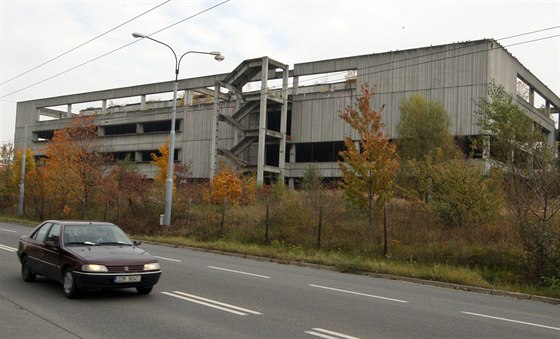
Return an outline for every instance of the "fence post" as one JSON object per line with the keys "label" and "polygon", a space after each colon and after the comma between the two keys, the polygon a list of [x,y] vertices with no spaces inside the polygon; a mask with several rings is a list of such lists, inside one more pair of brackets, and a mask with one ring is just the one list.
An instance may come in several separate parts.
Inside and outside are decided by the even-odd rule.
{"label": "fence post", "polygon": [[267,200],[266,209],[265,227],[265,242],[268,243],[269,241],[269,203]]}
{"label": "fence post", "polygon": [[320,249],[321,247],[322,228],[323,207],[322,203],[319,208],[319,217],[318,224],[317,243],[317,248]]}
{"label": "fence post", "polygon": [[384,233],[384,251],[383,249],[384,256],[386,256],[388,252],[387,233],[387,207],[385,202],[383,209],[383,215]]}

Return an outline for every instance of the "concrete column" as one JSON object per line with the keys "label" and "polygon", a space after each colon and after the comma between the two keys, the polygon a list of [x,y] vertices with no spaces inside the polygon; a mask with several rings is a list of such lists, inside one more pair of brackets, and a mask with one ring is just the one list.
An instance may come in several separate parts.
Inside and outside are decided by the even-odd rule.
{"label": "concrete column", "polygon": [[531,87],[529,89],[529,102],[534,108],[534,103],[535,89]]}
{"label": "concrete column", "polygon": [[490,163],[490,149],[491,145],[490,144],[490,140],[491,140],[489,136],[484,136],[482,140],[482,146],[483,150],[482,152],[482,156],[484,163],[484,174],[488,174],[489,173],[491,168]]}
{"label": "concrete column", "polygon": [[182,93],[184,93],[183,98],[184,106],[192,106],[193,104],[193,91],[191,90],[186,90]]}
{"label": "concrete column", "polygon": [[104,99],[102,101],[102,107],[101,114],[106,114],[107,112],[107,101],[108,100]]}
{"label": "concrete column", "polygon": [[141,95],[141,105],[140,109],[143,111],[144,110],[146,110],[146,95],[144,94],[145,95]]}
{"label": "concrete column", "polygon": [[281,111],[281,115],[280,132],[282,135],[282,139],[280,140],[279,151],[279,163],[280,175],[285,178],[285,172],[284,174],[285,166],[286,144],[287,116],[288,104],[288,77],[289,69],[288,65],[285,65],[283,71],[283,76],[282,97],[283,101]]}
{"label": "concrete column", "polygon": [[259,135],[258,139],[257,170],[257,184],[262,184],[264,181],[265,151],[266,141],[266,133],[265,135],[267,124],[266,114],[267,112],[267,94],[268,60],[267,56],[262,58],[261,81],[260,100],[259,123]]}
{"label": "concrete column", "polygon": [[292,91],[292,95],[296,95],[298,92],[299,80],[299,76],[294,76],[293,79]]}
{"label": "concrete column", "polygon": [[66,117],[69,118],[72,116],[72,104],[67,104],[67,113]]}
{"label": "concrete column", "polygon": [[[289,158],[289,162],[293,164],[296,162],[296,145],[294,144],[290,144]],[[290,177],[288,182],[289,188],[295,189],[295,178],[291,177]]]}
{"label": "concrete column", "polygon": [[212,126],[211,133],[210,156],[210,179],[213,178],[218,168],[217,150],[218,148],[218,133],[219,127],[218,120],[218,116],[220,112],[219,105],[220,84],[218,81],[215,83],[214,98],[214,109],[212,113]]}

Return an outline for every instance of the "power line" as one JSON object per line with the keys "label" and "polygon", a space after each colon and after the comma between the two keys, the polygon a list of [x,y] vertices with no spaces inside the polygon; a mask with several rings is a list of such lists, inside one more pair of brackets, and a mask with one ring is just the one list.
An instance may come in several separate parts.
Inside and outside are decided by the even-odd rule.
{"label": "power line", "polygon": [[[35,83],[32,84],[18,90],[11,92],[0,97],[1,99],[14,94],[35,86],[76,69],[99,59],[120,50],[125,48],[135,43],[139,43],[139,40],[135,40],[115,49],[80,64]],[[226,3],[232,0],[225,0],[225,1],[210,7],[186,18],[170,25],[152,33],[146,36],[151,36],[170,28],[181,23],[185,21],[193,18],[213,9]]]}
{"label": "power line", "polygon": [[502,40],[506,40],[511,38],[518,37],[531,34],[542,32],[554,29],[560,28],[560,26],[555,26],[547,28],[546,28],[529,32],[519,34],[506,37],[497,39],[498,41]]}
{"label": "power line", "polygon": [[[2,96],[0,98],[1,99],[24,90],[35,86],[76,69],[138,42],[138,39],[122,46],[83,63],[49,77],[38,82]],[[483,50],[441,58],[420,63],[407,65],[363,74],[361,75],[368,75],[403,68],[414,66],[427,63],[479,53],[485,52],[488,50]],[[222,5],[230,1],[231,0],[226,0],[188,17],[163,28],[147,35],[148,36],[154,35],[195,17]],[[382,66],[416,59],[439,54],[449,52],[447,51],[439,51],[435,52],[413,57],[407,58],[397,61],[390,61],[385,63],[369,66],[362,69],[363,70]],[[553,26],[546,28],[537,30],[509,36],[497,39],[496,41],[499,41],[555,29],[560,28],[560,26]],[[497,47],[491,48],[493,49],[509,47],[548,39],[560,36],[560,34],[550,36]],[[307,82],[323,78],[322,76],[305,80],[301,82]],[[472,47],[472,45],[459,47],[454,50],[458,50]],[[478,44],[485,44],[487,40],[483,40]],[[325,82],[325,84],[332,83],[330,82]],[[340,73],[346,73],[346,71]],[[164,4],[163,2],[160,6]]]}
{"label": "power line", "polygon": [[59,55],[36,66],[24,72],[1,83],[0,85],[3,85],[22,76],[31,72],[51,62],[58,59],[63,56],[97,39],[115,30],[148,13],[171,1],[172,0],[168,0],[142,13],[107,31],[83,43],[82,43],[75,47]]}

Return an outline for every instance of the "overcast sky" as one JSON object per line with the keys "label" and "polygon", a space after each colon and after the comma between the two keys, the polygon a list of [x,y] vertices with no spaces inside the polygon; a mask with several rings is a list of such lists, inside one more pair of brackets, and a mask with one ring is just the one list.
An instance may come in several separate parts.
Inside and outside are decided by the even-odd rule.
{"label": "overcast sky", "polygon": [[[0,101],[0,143],[14,142],[16,102],[169,80],[174,79],[174,60],[170,50],[149,40],[133,39],[131,32],[140,32],[148,35],[159,31],[153,38],[166,42],[179,54],[192,50],[206,51],[219,50],[227,57],[220,64],[208,56],[191,54],[185,57],[181,64],[180,78],[231,72],[243,60],[266,56],[291,66],[295,63],[413,48],[487,38],[499,39],[545,29],[549,30],[498,41],[514,56],[553,91],[560,96],[560,0],[530,1],[425,1],[421,0],[399,1],[354,1],[350,0],[296,1],[239,0],[223,1],[44,1],[0,0]],[[39,68],[30,70],[110,30],[110,32]]]}

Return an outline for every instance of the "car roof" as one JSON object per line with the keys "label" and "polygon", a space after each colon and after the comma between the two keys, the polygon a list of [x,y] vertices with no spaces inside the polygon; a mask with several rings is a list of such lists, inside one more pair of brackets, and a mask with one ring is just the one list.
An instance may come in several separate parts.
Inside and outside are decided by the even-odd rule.
{"label": "car roof", "polygon": [[63,225],[84,226],[115,226],[115,224],[109,222],[97,221],[72,220],[47,220],[42,223],[42,224],[48,222],[57,223]]}

